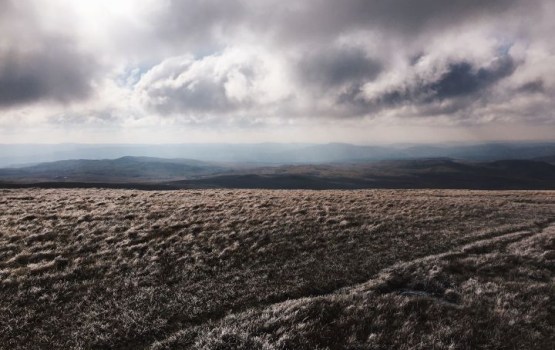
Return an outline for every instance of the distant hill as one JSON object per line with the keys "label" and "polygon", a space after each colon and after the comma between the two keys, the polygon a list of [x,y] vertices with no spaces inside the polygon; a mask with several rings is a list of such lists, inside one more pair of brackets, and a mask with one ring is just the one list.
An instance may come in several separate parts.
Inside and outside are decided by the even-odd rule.
{"label": "distant hill", "polygon": [[211,163],[186,159],[167,159],[148,157],[126,157],[110,160],[66,160],[46,163],[20,168],[0,169],[0,180],[20,182],[84,182],[107,183],[137,182],[150,181],[162,181],[191,178],[208,175],[212,175],[228,171],[229,168]]}
{"label": "distant hill", "polygon": [[0,144],[0,167],[19,166],[71,159],[116,159],[125,156],[182,159],[195,159],[207,162],[253,163],[270,165],[287,164],[321,164],[337,162],[363,162],[400,159],[447,158],[474,161],[491,161],[509,159],[541,160],[540,157],[553,157],[555,153],[555,142],[532,142],[528,143],[506,142],[504,143],[456,144],[399,144],[376,146],[340,143],[318,144],[288,143],[230,144],[168,144],[164,145],[84,144],[34,145],[30,144],[16,145]]}
{"label": "distant hill", "polygon": [[424,159],[420,160],[408,160],[388,161],[366,164],[350,164],[319,166],[288,166],[269,168],[251,169],[251,174],[224,175],[170,183],[177,186],[207,188],[213,187],[286,189],[290,188],[309,189],[344,189],[367,188],[442,188],[465,189],[555,189],[555,165],[537,161],[515,160],[473,163],[456,161],[448,159]]}
{"label": "distant hill", "polygon": [[72,160],[47,163],[16,169],[0,169],[0,180],[4,186],[81,187],[101,186],[117,188],[168,189],[196,188],[321,189],[396,188],[447,188],[470,189],[555,189],[555,165],[543,161],[521,160],[503,160],[487,162],[475,162],[455,160],[447,158],[433,158],[363,162],[261,166],[233,164],[224,165],[186,159],[165,159],[145,157],[123,157],[115,160]]}

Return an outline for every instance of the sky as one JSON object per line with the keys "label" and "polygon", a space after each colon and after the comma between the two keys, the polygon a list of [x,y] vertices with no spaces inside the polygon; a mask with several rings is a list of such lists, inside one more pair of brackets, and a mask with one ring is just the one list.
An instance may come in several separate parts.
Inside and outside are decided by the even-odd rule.
{"label": "sky", "polygon": [[251,0],[0,0],[0,143],[173,143],[208,142],[345,142],[361,144],[420,142],[466,142],[512,140],[555,140],[555,0],[305,0],[301,1]]}

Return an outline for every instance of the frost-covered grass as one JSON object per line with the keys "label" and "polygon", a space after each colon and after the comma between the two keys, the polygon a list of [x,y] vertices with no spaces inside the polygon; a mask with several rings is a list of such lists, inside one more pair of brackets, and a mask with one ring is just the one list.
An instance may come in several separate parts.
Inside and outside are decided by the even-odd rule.
{"label": "frost-covered grass", "polygon": [[444,254],[395,265],[367,282],[342,289],[337,292],[323,296],[290,300],[265,307],[256,308],[196,327],[186,328],[155,344],[156,349],[325,349],[552,349],[555,342],[554,315],[555,295],[553,276],[555,257],[555,226],[551,230],[533,236],[531,232],[524,232],[470,246]]}
{"label": "frost-covered grass", "polygon": [[322,191],[207,190],[203,191],[147,192],[125,190],[0,190],[0,348],[13,349],[44,348],[118,348],[309,349],[449,348],[540,348],[553,340],[553,331],[545,323],[554,320],[553,299],[553,231],[540,232],[555,219],[555,192],[408,191],[404,190]]}

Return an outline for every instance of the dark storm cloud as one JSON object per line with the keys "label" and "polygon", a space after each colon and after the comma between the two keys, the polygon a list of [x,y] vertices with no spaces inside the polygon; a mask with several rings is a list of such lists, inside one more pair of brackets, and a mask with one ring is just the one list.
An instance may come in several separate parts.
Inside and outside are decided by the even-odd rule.
{"label": "dark storm cloud", "polygon": [[[335,116],[341,118],[374,115],[383,111],[404,110],[399,116],[408,118],[416,116],[441,116],[449,115],[452,120],[466,120],[479,117],[474,115],[475,108],[482,108],[489,105],[495,105],[495,98],[491,96],[496,85],[512,76],[518,65],[512,57],[507,55],[494,59],[490,63],[481,65],[468,61],[454,61],[446,64],[442,74],[429,76],[414,74],[407,74],[405,79],[399,81],[397,86],[391,86],[378,89],[375,96],[370,97],[366,94],[364,85],[353,84],[342,90],[335,100],[335,105],[341,108]],[[532,84],[526,88],[532,90],[537,88],[537,84]],[[411,61],[409,68],[416,69]],[[371,85],[373,80],[367,80]],[[409,111],[403,107],[410,107]]]}
{"label": "dark storm cloud", "polygon": [[307,55],[302,58],[298,66],[299,74],[307,83],[316,85],[324,89],[338,86],[346,84],[359,84],[373,80],[382,71],[382,66],[380,62],[374,59],[369,58],[365,52],[359,48],[325,48]]}
{"label": "dark storm cloud", "polygon": [[40,48],[28,52],[14,51],[0,52],[0,105],[5,107],[45,100],[51,100],[61,102],[69,102],[84,99],[92,93],[91,76],[95,69],[95,63],[89,58],[75,51],[71,44],[58,40],[49,40],[42,43]]}
{"label": "dark storm cloud", "polygon": [[437,79],[433,81],[418,81],[414,86],[410,86],[385,92],[378,98],[376,102],[384,107],[401,104],[413,104],[418,105],[432,103],[445,100],[454,99],[463,99],[481,93],[507,77],[511,76],[516,69],[517,65],[509,55],[495,59],[493,63],[485,67],[475,67],[472,63],[464,61],[450,63],[447,67],[446,71]]}
{"label": "dark storm cloud", "polygon": [[385,31],[395,33],[397,40],[401,36],[412,37],[425,31],[438,30],[446,26],[452,27],[459,24],[483,18],[498,16],[511,9],[520,3],[525,3],[530,7],[534,6],[540,1],[534,0],[525,1],[521,0],[435,0],[345,0],[341,1],[329,0],[307,0],[294,5],[294,9],[286,6],[276,6],[272,13],[258,13],[256,18],[251,18],[260,29],[272,29],[282,38],[296,42],[300,40],[325,40],[354,30],[365,29],[376,30],[381,33]]}
{"label": "dark storm cloud", "polygon": [[500,80],[509,76],[514,72],[516,65],[511,57],[506,56],[496,60],[490,67],[475,68],[470,62],[460,62],[451,64],[448,69],[448,72],[443,75],[440,80],[433,83],[427,86],[423,89],[432,91],[432,99],[444,99],[464,96],[478,92],[496,83]]}
{"label": "dark storm cloud", "polygon": [[174,48],[193,48],[197,51],[206,52],[219,49],[227,44],[219,42],[218,36],[225,35],[245,22],[249,21],[249,10],[241,0],[205,0],[201,1],[195,0],[170,0],[167,5],[166,10],[161,12],[154,20],[157,40],[170,43]]}
{"label": "dark storm cloud", "polygon": [[364,29],[393,32],[397,36],[413,36],[427,30],[434,30],[484,18],[502,15],[506,11],[524,3],[529,8],[536,6],[540,0],[385,0],[307,0],[300,2],[284,2],[280,0],[206,0],[202,1],[190,0],[179,1],[172,0],[154,21],[158,39],[175,44],[183,44],[204,49],[225,46],[226,42],[218,42],[222,37],[243,30],[259,35],[263,41],[270,37],[277,38],[279,42],[287,41],[296,45],[322,40],[326,41],[354,30]]}
{"label": "dark storm cloud", "polygon": [[520,86],[517,90],[518,92],[525,93],[544,93],[545,91],[544,81],[541,79],[536,79],[538,80],[531,81]]}
{"label": "dark storm cloud", "polygon": [[301,80],[301,85],[314,90],[314,94],[318,96],[328,95],[336,106],[340,108],[339,116],[351,117],[362,113],[370,107],[361,98],[361,90],[364,84],[371,82],[383,71],[384,66],[378,59],[372,58],[360,47],[336,47],[324,46],[305,55],[297,65],[297,74]]}
{"label": "dark storm cloud", "polygon": [[63,34],[52,34],[42,28],[37,17],[41,14],[26,2],[6,1],[0,1],[0,30],[2,34],[0,49],[0,107],[9,107],[30,104],[41,101],[53,101],[65,103],[85,99],[93,92],[92,81],[99,67],[94,58],[81,52],[75,40]]}

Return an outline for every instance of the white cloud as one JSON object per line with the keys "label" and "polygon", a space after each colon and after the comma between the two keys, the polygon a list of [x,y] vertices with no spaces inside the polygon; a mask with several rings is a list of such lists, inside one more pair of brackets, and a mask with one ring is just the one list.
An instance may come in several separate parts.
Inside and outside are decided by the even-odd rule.
{"label": "white cloud", "polygon": [[135,91],[144,106],[160,115],[180,115],[183,119],[220,116],[224,118],[229,117],[236,113],[260,113],[263,108],[272,109],[274,105],[286,100],[292,92],[287,82],[287,69],[280,60],[269,55],[259,48],[242,48],[231,48],[222,52],[196,59],[190,55],[169,58],[145,73],[135,87]]}

